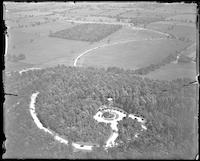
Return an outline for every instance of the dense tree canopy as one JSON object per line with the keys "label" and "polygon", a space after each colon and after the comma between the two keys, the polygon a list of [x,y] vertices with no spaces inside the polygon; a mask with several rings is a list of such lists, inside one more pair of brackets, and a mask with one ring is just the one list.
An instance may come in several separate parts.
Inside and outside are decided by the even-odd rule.
{"label": "dense tree canopy", "polygon": [[42,123],[47,127],[53,130],[61,135],[65,135],[69,140],[76,141],[89,141],[101,144],[110,136],[110,126],[103,123],[99,123],[94,120],[93,116],[101,105],[106,103],[108,97],[112,96],[113,100],[113,106],[118,107],[129,113],[136,113],[143,116],[147,121],[147,130],[141,133],[137,139],[132,139],[135,133],[140,131],[140,126],[136,121],[126,118],[118,124],[119,132],[118,142],[120,142],[119,147],[110,150],[106,153],[100,150],[94,150],[92,155],[97,157],[101,154],[108,158],[127,158],[128,156],[137,157],[150,153],[163,154],[177,154],[182,157],[184,154],[193,155],[194,139],[194,125],[195,101],[195,85],[183,86],[192,80],[188,79],[179,79],[172,81],[158,81],[140,77],[134,74],[134,72],[116,68],[99,69],[93,68],[66,67],[62,65],[54,68],[50,68],[26,72],[21,75],[13,72],[12,76],[5,78],[5,91],[18,94],[21,98],[30,99],[31,94],[36,91],[40,91],[36,103],[36,111]]}

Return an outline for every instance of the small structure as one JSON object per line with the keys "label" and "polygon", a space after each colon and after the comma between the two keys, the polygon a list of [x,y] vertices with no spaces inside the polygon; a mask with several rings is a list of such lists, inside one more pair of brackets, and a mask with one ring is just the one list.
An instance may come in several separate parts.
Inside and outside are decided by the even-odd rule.
{"label": "small structure", "polygon": [[99,145],[94,143],[86,142],[73,142],[72,145],[73,147],[79,150],[82,150],[91,151],[93,147],[98,147]]}

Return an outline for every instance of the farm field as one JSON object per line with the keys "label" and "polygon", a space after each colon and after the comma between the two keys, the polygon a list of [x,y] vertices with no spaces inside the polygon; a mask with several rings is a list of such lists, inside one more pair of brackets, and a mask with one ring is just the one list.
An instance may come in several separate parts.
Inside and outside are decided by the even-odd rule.
{"label": "farm field", "polygon": [[[66,58],[66,62],[72,61],[73,55],[73,54],[81,51],[89,45],[87,42],[76,41],[59,39],[60,38],[41,37],[40,39],[36,40],[31,43],[27,45],[23,44],[23,48],[22,46],[14,50],[15,53],[23,53],[26,55],[26,59],[22,61],[26,63],[38,64],[41,64],[57,58],[64,57]],[[67,59],[67,56],[69,56],[69,59]]]}
{"label": "farm field", "polygon": [[184,55],[189,57],[196,58],[196,49],[197,47],[195,42],[194,44],[190,45],[187,49],[182,52],[182,55]]}
{"label": "farm field", "polygon": [[187,40],[192,41],[196,41],[196,32],[195,25],[193,24],[188,24],[179,22],[169,21],[160,21],[158,22],[152,23],[148,25],[147,24],[147,28],[154,29],[162,32],[166,32],[171,34],[178,38],[181,38],[187,41]]}
{"label": "farm field", "polygon": [[69,28],[74,26],[76,25],[66,22],[61,21],[57,20],[59,21],[51,22],[47,23],[32,27],[31,26],[28,28],[21,29],[21,31],[28,33],[34,33],[42,35],[49,35],[50,32],[54,32],[64,29]]}
{"label": "farm field", "polygon": [[51,37],[56,37],[71,40],[85,41],[94,42],[100,41],[102,39],[115,32],[121,28],[121,26],[120,25],[116,25],[98,24],[91,24],[88,23],[84,24],[77,25],[71,28],[62,30],[51,34]]}
{"label": "farm field", "polygon": [[34,65],[30,63],[16,62],[15,63],[6,61],[5,65],[6,71],[18,71],[24,69],[33,67]]}
{"label": "farm field", "polygon": [[[28,158],[65,159],[143,159],[191,159],[196,154],[198,133],[196,88],[195,84],[186,86],[195,80],[198,68],[196,64],[198,47],[196,25],[196,5],[180,3],[134,2],[93,2],[71,2],[59,3],[55,2],[33,3],[5,2],[5,21],[7,28],[6,44],[7,44],[5,59],[4,83],[5,98],[4,107],[4,131],[6,138],[5,145],[6,151],[2,157],[24,159]],[[110,124],[96,120],[94,116],[99,110],[110,107],[103,115],[108,121],[116,117],[121,118],[119,114],[112,111],[112,107],[131,116],[141,116],[137,121],[133,118],[125,117],[121,120]],[[78,147],[73,144],[78,143]]]}
{"label": "farm field", "polygon": [[164,20],[174,21],[183,22],[195,23],[196,21],[196,15],[192,14],[179,14],[181,15],[170,16],[172,17],[168,17]]}
{"label": "farm field", "polygon": [[[103,44],[115,42],[123,40],[138,40],[150,38],[154,38],[165,37],[158,33],[153,32],[146,30],[142,30],[132,29],[127,27],[123,27],[119,30],[111,34],[105,38],[98,42],[94,42],[93,44],[86,42],[82,41],[70,40],[62,39],[48,36],[50,29],[52,33],[63,28],[69,28],[78,24],[64,23],[51,22],[53,23],[39,25],[39,26],[32,27],[25,29],[21,29],[15,30],[17,29],[10,30],[9,34],[8,53],[9,54],[15,53],[16,55],[20,54],[24,54],[26,56],[26,60],[21,61],[24,68],[23,62],[24,63],[33,65],[34,64],[40,67],[54,66],[58,64],[73,65],[73,61],[76,56],[80,53],[87,49]],[[8,71],[12,69],[13,63],[8,63],[7,67]],[[20,69],[20,62],[17,63]]]}
{"label": "farm field", "polygon": [[145,77],[152,79],[159,80],[173,80],[179,78],[191,78],[195,79],[197,73],[196,72],[196,63],[180,63],[176,64],[170,63],[172,64],[168,64],[162,67],[161,68],[151,72],[144,76]]}
{"label": "farm field", "polygon": [[90,53],[87,54],[80,58],[78,65],[85,66],[102,66],[106,67],[111,66],[115,66],[128,69],[136,69],[147,66],[149,64],[154,64],[158,63],[164,58],[168,55],[177,52],[175,51],[180,51],[185,47],[186,43],[183,43],[177,40],[171,40],[165,39],[167,40],[154,40],[142,41],[131,42],[124,44],[120,44],[104,48],[94,50]]}

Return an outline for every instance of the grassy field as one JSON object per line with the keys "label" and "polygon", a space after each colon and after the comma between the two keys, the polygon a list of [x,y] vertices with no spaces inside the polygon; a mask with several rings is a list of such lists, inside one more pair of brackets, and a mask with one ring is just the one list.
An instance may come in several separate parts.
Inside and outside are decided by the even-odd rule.
{"label": "grassy field", "polygon": [[9,31],[9,36],[8,53],[17,55],[22,54],[26,55],[26,59],[21,62],[16,63],[7,63],[6,68],[7,70],[11,70],[22,69],[26,67],[31,67],[35,65],[38,67],[45,67],[54,66],[58,64],[73,65],[74,58],[87,49],[100,45],[110,42],[110,43],[122,40],[128,40],[133,39],[138,40],[147,38],[151,38],[162,37],[162,35],[150,31],[142,30],[136,30],[125,27],[110,35],[99,42],[95,42],[92,44],[87,42],[63,39],[48,37],[49,30],[54,31],[60,30],[60,29],[73,26],[71,23],[62,23],[52,22],[51,25],[47,24],[43,24],[38,26],[26,28],[27,29],[14,29]]}
{"label": "grassy field", "polygon": [[116,16],[126,11],[124,9],[120,9],[116,8],[118,9],[109,9],[103,11],[103,12],[96,14],[95,12],[95,15],[102,16]]}
{"label": "grassy field", "polygon": [[27,29],[13,29],[9,30],[8,49],[8,54],[14,54],[16,55],[23,54],[27,57],[24,61],[16,63],[6,63],[6,70],[14,70],[19,69],[30,66],[32,67],[34,65],[42,67],[43,63],[46,65],[49,61],[54,60],[61,57],[65,57],[65,63],[68,65],[73,64],[73,58],[75,53],[78,53],[88,47],[89,43],[85,42],[61,39],[48,37],[49,31],[56,32],[56,31],[61,29],[66,28],[73,26],[75,26],[70,23],[63,23],[53,22],[49,24],[43,24],[38,26],[26,28]]}
{"label": "grassy field", "polygon": [[171,80],[179,78],[184,78],[184,77],[188,78],[195,79],[196,73],[196,63],[180,63],[176,64],[170,63],[172,64],[169,64],[160,68],[155,71],[151,72],[144,76],[145,77],[152,79],[165,80]]}
{"label": "grassy field", "polygon": [[149,40],[147,41],[143,41],[131,42],[124,44],[120,44],[95,50],[90,53],[87,54],[80,58],[79,62],[78,60],[78,65],[87,66],[102,66],[106,67],[111,66],[116,66],[128,69],[135,69],[147,66],[150,64],[155,64],[159,62],[164,58],[168,56],[167,55],[175,53],[177,51],[179,51],[185,47],[186,43],[183,43],[177,40],[155,40],[151,41]]}
{"label": "grassy field", "polygon": [[195,43],[193,44],[189,47],[183,52],[182,51],[182,55],[183,55],[195,58],[196,56],[196,46],[197,48],[196,43]]}
{"label": "grassy field", "polygon": [[187,41],[188,38],[189,40],[194,42],[195,40],[196,42],[196,31],[195,24],[191,24],[178,22],[170,21],[159,21],[161,22],[157,22],[149,24],[147,27],[148,28],[154,29],[162,32],[166,32],[171,34],[178,38],[184,37]]}
{"label": "grassy field", "polygon": [[18,53],[23,53],[26,55],[26,59],[22,62],[37,64],[41,64],[47,62],[51,60],[55,60],[57,58],[70,56],[65,60],[68,61],[72,61],[73,55],[73,54],[81,51],[88,46],[88,43],[87,42],[75,41],[69,40],[65,40],[57,38],[41,37],[41,38],[26,46],[23,47],[25,48],[17,48],[16,51]]}
{"label": "grassy field", "polygon": [[86,23],[88,24],[80,24],[75,26],[71,28],[66,29],[59,31],[56,32],[51,34],[51,37],[56,37],[70,40],[87,41],[92,42],[96,42],[101,40],[120,29],[121,27],[120,25],[116,25],[98,24],[92,24]]}
{"label": "grassy field", "polygon": [[21,31],[28,33],[39,33],[41,35],[49,35],[50,30],[51,32],[55,32],[63,29],[69,28],[75,26],[74,24],[69,23],[61,21],[57,21],[55,22],[51,22],[44,24],[39,25],[37,26],[26,28],[25,28]]}
{"label": "grassy field", "polygon": [[196,15],[192,14],[179,14],[181,15],[170,16],[172,17],[167,17],[166,20],[175,21],[185,22],[194,23],[196,22]]}
{"label": "grassy field", "polygon": [[14,62],[10,62],[6,61],[5,63],[5,67],[6,71],[18,71],[24,69],[33,67],[34,65],[30,63],[16,62],[12,63]]}
{"label": "grassy field", "polygon": [[107,42],[110,41],[110,43],[123,40],[143,40],[147,38],[159,38],[164,37],[164,36],[158,33],[146,30],[142,30],[132,29],[128,27],[122,27],[122,28],[114,33],[113,33],[109,35],[105,38],[98,42],[98,44],[96,42],[96,45],[105,43],[109,43]]}

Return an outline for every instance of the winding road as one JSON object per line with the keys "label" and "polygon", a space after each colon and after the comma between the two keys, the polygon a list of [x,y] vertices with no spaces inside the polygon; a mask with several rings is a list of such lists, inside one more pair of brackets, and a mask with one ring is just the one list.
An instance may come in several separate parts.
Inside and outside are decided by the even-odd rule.
{"label": "winding road", "polygon": [[116,42],[109,44],[104,44],[100,46],[94,47],[85,51],[79,55],[78,55],[74,61],[74,64],[72,65],[77,66],[77,62],[83,55],[87,54],[92,51],[100,48],[111,46],[125,43],[137,41],[148,41],[149,40],[150,41],[161,40],[165,38],[159,38],[155,39],[151,38],[145,38],[147,39],[139,40],[134,40],[136,39],[130,40],[125,40]]}
{"label": "winding road", "polygon": [[[77,66],[77,61],[84,55],[94,50],[105,47],[121,44],[130,42],[139,41],[144,41],[161,40],[166,38],[159,38],[155,39],[151,38],[145,38],[147,39],[139,40],[132,39],[128,40],[124,40],[116,42],[109,44],[105,44],[91,48],[81,53],[75,58],[74,63],[74,64],[72,65]],[[165,36],[169,39],[171,36],[170,34],[162,32],[156,30],[150,29],[139,27],[130,26],[130,24],[128,23],[119,23],[121,22],[117,23],[118,22],[112,23],[99,22],[83,21],[75,21],[73,22],[82,23],[90,23],[105,24],[109,24],[120,25],[127,26],[132,29],[137,30],[145,30],[157,33]]]}

